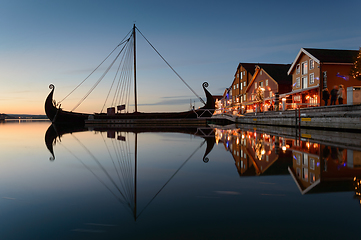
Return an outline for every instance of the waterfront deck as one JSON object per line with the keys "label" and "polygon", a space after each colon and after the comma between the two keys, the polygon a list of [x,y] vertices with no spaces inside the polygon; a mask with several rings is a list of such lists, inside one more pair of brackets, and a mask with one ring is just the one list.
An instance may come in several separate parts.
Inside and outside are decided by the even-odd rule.
{"label": "waterfront deck", "polygon": [[299,110],[274,111],[270,111],[258,113],[249,113],[241,116],[227,115],[216,115],[211,119],[219,124],[221,120],[242,124],[253,124],[260,125],[277,126],[301,128],[329,129],[331,130],[340,129],[350,131],[354,130],[361,131],[361,105],[335,105],[331,106],[327,106],[308,108],[303,108]]}

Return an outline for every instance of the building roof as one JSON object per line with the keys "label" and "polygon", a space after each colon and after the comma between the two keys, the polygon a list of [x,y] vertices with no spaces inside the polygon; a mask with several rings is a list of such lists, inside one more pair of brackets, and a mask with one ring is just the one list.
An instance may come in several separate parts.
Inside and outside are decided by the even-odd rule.
{"label": "building roof", "polygon": [[249,73],[253,76],[253,75],[255,72],[255,70],[257,63],[239,63],[237,70],[241,67],[239,66],[241,66]]}
{"label": "building roof", "polygon": [[290,76],[287,74],[287,70],[290,68],[291,64],[259,64],[258,66],[264,70],[269,76],[273,78],[277,83],[282,84],[292,84],[292,76]]}
{"label": "building roof", "polygon": [[[292,76],[291,76],[287,74],[287,70],[290,68],[291,64],[265,64],[261,63],[256,66],[260,68],[267,74],[275,81],[279,84],[292,84]],[[247,88],[247,92],[248,90],[248,89],[252,84],[256,77],[257,73],[253,75],[253,77]]]}
{"label": "building roof", "polygon": [[353,63],[358,54],[358,50],[346,50],[326,49],[322,49],[304,48],[305,51],[312,55],[320,61],[320,62],[325,63]]}
{"label": "building roof", "polygon": [[325,49],[305,48],[301,48],[293,63],[288,71],[288,75],[289,74],[291,73],[302,54],[302,53],[308,56],[312,59],[319,64],[324,63],[351,64],[353,63],[359,51],[357,50],[351,50],[329,49]]}

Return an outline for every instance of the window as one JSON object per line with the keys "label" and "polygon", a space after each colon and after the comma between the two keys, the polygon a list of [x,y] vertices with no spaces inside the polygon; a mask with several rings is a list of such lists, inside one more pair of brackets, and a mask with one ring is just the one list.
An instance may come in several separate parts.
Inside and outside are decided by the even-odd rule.
{"label": "window", "polygon": [[298,78],[300,77],[296,78],[296,88],[300,88],[300,78]]}
{"label": "window", "polygon": [[301,172],[300,168],[297,168],[296,170],[296,174],[299,179],[301,176]]}
{"label": "window", "polygon": [[236,85],[234,85],[233,89],[236,89]]}
{"label": "window", "polygon": [[300,72],[300,67],[299,63],[296,67],[296,74],[299,74]]}
{"label": "window", "polygon": [[310,67],[309,65],[310,70],[313,69],[314,69],[314,61],[315,60],[311,59],[310,58],[309,63]]}
{"label": "window", "polygon": [[246,94],[244,94],[244,101],[246,101]]}
{"label": "window", "polygon": [[307,77],[302,77],[302,87],[303,89],[308,87],[307,81]]}
{"label": "window", "polygon": [[238,89],[239,85],[237,82],[236,88]]}
{"label": "window", "polygon": [[243,82],[243,86],[246,87],[246,82]]}
{"label": "window", "polygon": [[295,154],[292,156],[295,158],[297,166],[298,165],[300,165],[300,156]]}
{"label": "window", "polygon": [[273,96],[273,94],[271,90],[269,93],[269,97],[272,98]]}
{"label": "window", "polygon": [[243,75],[242,72],[240,72],[239,77],[241,79],[243,79]]}
{"label": "window", "polygon": [[302,75],[307,74],[307,62],[303,62],[302,65]]}
{"label": "window", "polygon": [[268,86],[268,79],[266,79],[265,82],[265,86]]}
{"label": "window", "polygon": [[255,82],[255,89],[257,89],[257,82]]}
{"label": "window", "polygon": [[304,180],[308,182],[308,169],[306,168],[302,168],[303,172],[302,177]]}
{"label": "window", "polygon": [[260,87],[263,87],[263,82],[264,81],[260,82]]}
{"label": "window", "polygon": [[316,181],[315,174],[312,172],[310,172],[310,183],[314,183]]}
{"label": "window", "polygon": [[309,82],[310,84],[314,84],[314,73],[311,73],[309,77]]}
{"label": "window", "polygon": [[310,158],[310,169],[314,170],[315,168],[315,159],[314,158]]}
{"label": "window", "polygon": [[303,164],[304,166],[308,166],[308,155],[304,153],[303,156]]}
{"label": "window", "polygon": [[243,71],[243,75],[245,76],[246,75],[246,71]]}
{"label": "window", "polygon": [[243,88],[243,84],[241,82],[240,87],[241,91]]}

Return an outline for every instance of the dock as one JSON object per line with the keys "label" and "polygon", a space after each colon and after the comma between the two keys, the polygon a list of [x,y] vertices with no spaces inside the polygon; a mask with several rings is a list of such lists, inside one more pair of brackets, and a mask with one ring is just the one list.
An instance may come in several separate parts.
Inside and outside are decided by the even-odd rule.
{"label": "dock", "polygon": [[294,110],[276,111],[270,111],[255,113],[248,113],[244,115],[237,115],[221,114],[213,116],[211,122],[218,124],[227,121],[230,123],[275,126],[301,128],[326,129],[330,130],[361,131],[361,105],[334,105],[328,106],[296,109]]}

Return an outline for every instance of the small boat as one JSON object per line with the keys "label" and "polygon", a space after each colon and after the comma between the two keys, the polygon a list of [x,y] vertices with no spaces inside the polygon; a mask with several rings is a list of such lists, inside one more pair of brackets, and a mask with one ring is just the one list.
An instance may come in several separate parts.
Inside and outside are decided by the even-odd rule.
{"label": "small boat", "polygon": [[[202,86],[206,96],[206,103],[201,99],[179,75],[165,60],[147,39],[146,40],[184,83],[201,101],[204,105],[203,107],[182,112],[158,112],[152,113],[138,112],[137,107],[136,73],[135,40],[135,33],[137,29],[134,24],[131,36],[123,42],[128,42],[132,45],[133,61],[132,65],[134,73],[134,101],[135,111],[131,113],[121,111],[125,109],[125,104],[119,104],[117,107],[117,113],[114,106],[107,109],[107,113],[96,113],[92,114],[69,111],[62,110],[61,105],[58,106],[53,98],[55,86],[52,84],[48,85],[51,90],[45,102],[45,111],[47,116],[53,123],[69,125],[74,125],[83,126],[85,122],[90,123],[95,120],[98,124],[101,121],[108,123],[113,120],[136,120],[143,119],[141,120],[168,119],[196,119],[202,117],[211,117],[215,109],[215,104],[212,94],[206,89],[208,86],[208,82],[203,82]],[[143,34],[141,35],[145,38]]]}

